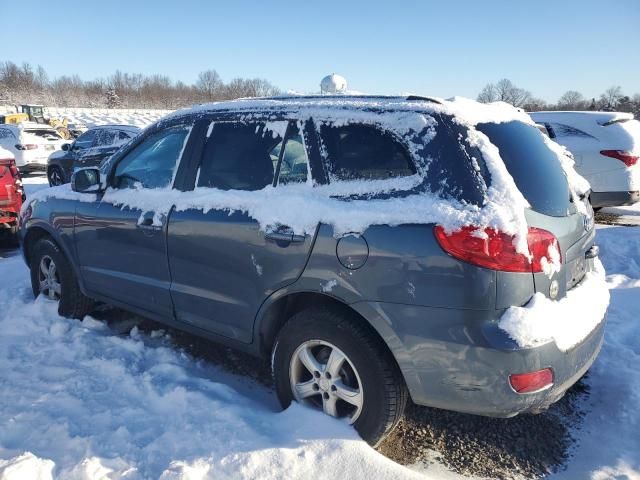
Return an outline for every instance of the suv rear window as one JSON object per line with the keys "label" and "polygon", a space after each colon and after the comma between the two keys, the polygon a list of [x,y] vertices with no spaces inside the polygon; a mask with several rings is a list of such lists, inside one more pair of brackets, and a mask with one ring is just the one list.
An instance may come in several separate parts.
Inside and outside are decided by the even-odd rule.
{"label": "suv rear window", "polygon": [[355,124],[337,127],[326,124],[322,124],[320,131],[323,144],[327,151],[329,167],[332,178],[339,180],[356,180],[360,179],[371,180],[405,176],[409,176],[416,173],[415,167],[404,147],[389,134],[369,125]]}
{"label": "suv rear window", "polygon": [[518,121],[512,121],[498,124],[486,123],[477,125],[477,129],[488,136],[491,141],[499,150],[502,158],[517,187],[529,203],[534,211],[551,216],[566,216],[570,206],[570,195],[568,182],[559,160],[554,152],[547,147],[540,132],[534,127]]}

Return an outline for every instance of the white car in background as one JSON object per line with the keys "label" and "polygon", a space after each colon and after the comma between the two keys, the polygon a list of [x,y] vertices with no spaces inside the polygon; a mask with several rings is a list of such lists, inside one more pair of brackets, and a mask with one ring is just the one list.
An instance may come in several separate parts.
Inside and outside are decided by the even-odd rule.
{"label": "white car in background", "polygon": [[640,201],[640,123],[631,113],[579,111],[551,111],[528,113],[538,125],[543,125],[547,130],[549,137],[569,150],[575,159],[577,171],[590,182],[592,190],[591,201],[594,207],[630,205]]}
{"label": "white car in background", "polygon": [[68,142],[63,139],[54,128],[47,125],[39,124],[31,122],[24,122],[17,124],[0,124],[0,147],[9,151],[14,155],[17,167],[22,171],[46,170],[48,156],[54,152],[62,149],[62,145]]}

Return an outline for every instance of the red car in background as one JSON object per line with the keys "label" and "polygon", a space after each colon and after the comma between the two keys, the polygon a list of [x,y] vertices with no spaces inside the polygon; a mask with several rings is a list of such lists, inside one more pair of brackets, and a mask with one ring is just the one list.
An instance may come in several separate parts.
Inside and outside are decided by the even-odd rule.
{"label": "red car in background", "polygon": [[18,229],[18,217],[24,198],[24,192],[20,174],[17,168],[13,154],[5,149],[0,148],[0,236],[5,238],[7,232],[12,240],[17,240],[16,236]]}

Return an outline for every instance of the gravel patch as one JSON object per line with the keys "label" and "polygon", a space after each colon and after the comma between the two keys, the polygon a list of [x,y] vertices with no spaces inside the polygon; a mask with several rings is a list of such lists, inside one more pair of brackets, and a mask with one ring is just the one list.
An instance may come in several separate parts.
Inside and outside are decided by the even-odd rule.
{"label": "gravel patch", "polygon": [[558,402],[547,411],[538,415],[524,414],[508,419],[495,419],[412,405],[408,407],[405,418],[398,427],[383,443],[379,448],[381,452],[398,463],[420,467],[436,461],[456,473],[487,478],[539,478],[561,469],[571,454],[573,442],[572,430],[580,427],[584,413],[580,405],[588,394],[588,386],[582,379]]}

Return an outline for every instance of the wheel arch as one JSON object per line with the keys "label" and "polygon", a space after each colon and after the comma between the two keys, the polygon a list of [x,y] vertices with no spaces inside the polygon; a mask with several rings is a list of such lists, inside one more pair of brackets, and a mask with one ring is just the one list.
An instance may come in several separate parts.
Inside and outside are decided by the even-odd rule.
{"label": "wheel arch", "polygon": [[69,250],[67,245],[63,242],[52,228],[47,224],[40,223],[28,226],[22,242],[23,255],[28,267],[30,266],[31,256],[33,252],[33,248],[38,241],[44,238],[48,238],[58,246],[67,259],[72,268],[82,292],[84,293],[84,286],[76,264],[74,261],[74,257]]}
{"label": "wheel arch", "polygon": [[342,313],[367,329],[371,335],[389,352],[409,389],[419,381],[409,354],[400,340],[392,329],[390,320],[368,302],[360,302],[349,304],[336,297],[315,291],[300,291],[283,294],[261,308],[256,322],[255,335],[256,350],[264,359],[271,356],[277,335],[288,319],[302,310],[313,307],[325,307]]}

